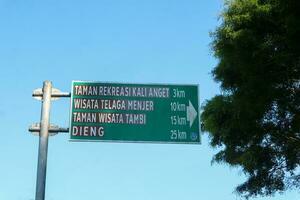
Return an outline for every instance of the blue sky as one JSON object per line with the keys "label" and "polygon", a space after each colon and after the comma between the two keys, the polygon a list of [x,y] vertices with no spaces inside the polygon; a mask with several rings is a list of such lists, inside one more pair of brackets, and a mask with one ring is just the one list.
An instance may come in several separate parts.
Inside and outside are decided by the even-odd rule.
{"label": "blue sky", "polygon": [[[41,87],[44,80],[52,80],[53,86],[69,93],[72,80],[90,80],[106,82],[200,84],[200,104],[219,92],[218,85],[213,81],[210,72],[217,62],[213,57],[209,45],[210,41],[209,32],[214,30],[219,23],[218,18],[222,8],[223,0],[202,1],[190,0],[182,1],[152,0],[144,1],[132,0],[120,1],[99,0],[73,1],[0,0],[0,64],[1,70],[0,99],[0,200],[34,200],[38,145],[38,137],[31,135],[27,130],[30,123],[39,122],[41,103],[31,97],[33,89]],[[224,200],[240,199],[234,192],[234,187],[245,179],[241,170],[224,165],[211,164],[212,155],[217,151],[209,147],[207,135],[202,135],[202,145],[92,143],[73,143],[68,141],[68,135],[63,133],[50,138],[49,143],[46,196],[46,200],[80,200],[84,199],[95,200],[101,199],[110,200],[169,200],[195,199]],[[61,99],[52,103],[51,122],[67,128],[69,122],[69,99]],[[293,191],[275,197],[257,198],[259,200],[299,200],[299,192]]]}

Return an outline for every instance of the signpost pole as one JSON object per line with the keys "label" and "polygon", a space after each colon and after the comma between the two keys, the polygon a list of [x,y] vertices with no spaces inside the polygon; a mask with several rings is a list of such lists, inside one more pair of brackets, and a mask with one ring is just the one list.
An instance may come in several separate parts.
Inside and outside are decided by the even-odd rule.
{"label": "signpost pole", "polygon": [[37,171],[36,192],[35,200],[44,200],[45,198],[45,190],[46,176],[47,158],[48,142],[50,119],[49,121],[50,115],[51,99],[52,87],[52,83],[49,81],[44,81],[43,86],[43,97],[42,102],[41,119],[40,126],[39,143],[38,162]]}

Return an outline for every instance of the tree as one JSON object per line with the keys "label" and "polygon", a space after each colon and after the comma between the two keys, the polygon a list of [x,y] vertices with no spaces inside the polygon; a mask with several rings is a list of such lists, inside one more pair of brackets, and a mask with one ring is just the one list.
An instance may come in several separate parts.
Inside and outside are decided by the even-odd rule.
{"label": "tree", "polygon": [[300,175],[299,171],[300,165],[300,0],[231,0],[226,1],[221,24],[212,34],[212,49],[219,62],[212,72],[213,78],[221,84],[222,93],[214,97],[204,104],[201,119],[205,130],[209,133],[211,146],[219,147],[220,151],[214,156],[213,161],[227,163],[232,166],[239,166],[247,176],[247,180],[236,187],[236,191],[245,198],[261,195],[270,195],[293,188],[300,188]]}

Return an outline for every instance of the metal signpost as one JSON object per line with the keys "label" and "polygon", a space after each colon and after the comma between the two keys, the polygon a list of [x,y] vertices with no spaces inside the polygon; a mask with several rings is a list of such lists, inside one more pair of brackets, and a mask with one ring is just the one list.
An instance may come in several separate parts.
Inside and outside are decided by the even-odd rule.
{"label": "metal signpost", "polygon": [[[48,137],[55,135],[59,132],[70,132],[70,137],[71,141],[102,141],[127,142],[177,143],[200,144],[200,138],[198,100],[198,85],[173,85],[151,84],[128,84],[74,81],[72,83],[72,93],[65,93],[53,88],[51,81],[45,81],[42,88],[34,90],[33,97],[42,101],[41,119],[40,123],[34,123],[29,127],[29,131],[39,136],[39,147],[37,172],[36,193],[35,200],[45,200],[46,169],[47,163]],[[56,100],[61,97],[71,97],[70,128],[61,128],[50,123],[50,115],[51,101]]]}
{"label": "metal signpost", "polygon": [[173,85],[151,84],[131,84],[111,83],[72,81],[72,86],[70,128],[70,139],[73,141],[103,141],[126,142],[144,142],[167,143],[200,143],[199,115],[198,106],[198,85]]}
{"label": "metal signpost", "polygon": [[55,100],[61,97],[70,97],[70,93],[63,93],[56,89],[52,87],[52,83],[49,81],[44,81],[43,88],[37,89],[33,91],[33,97],[37,99],[42,101],[41,118],[40,123],[36,123],[30,126],[29,131],[36,135],[39,135],[39,146],[38,159],[37,174],[36,189],[36,193],[35,200],[45,200],[45,193],[46,173],[47,163],[48,141],[48,137],[56,134],[59,132],[69,132],[68,128],[60,128],[57,126],[50,124],[50,116],[51,100]]}

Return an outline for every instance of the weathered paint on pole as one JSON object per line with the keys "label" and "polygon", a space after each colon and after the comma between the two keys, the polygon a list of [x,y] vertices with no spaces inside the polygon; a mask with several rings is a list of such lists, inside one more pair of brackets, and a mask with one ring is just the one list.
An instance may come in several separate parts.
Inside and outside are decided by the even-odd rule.
{"label": "weathered paint on pole", "polygon": [[49,133],[50,117],[51,99],[52,87],[52,83],[49,81],[44,81],[43,86],[43,96],[42,103],[40,132],[39,139],[39,144],[38,161],[37,172],[36,193],[36,200],[44,200],[45,198],[45,191],[46,175],[47,159],[48,141]]}

